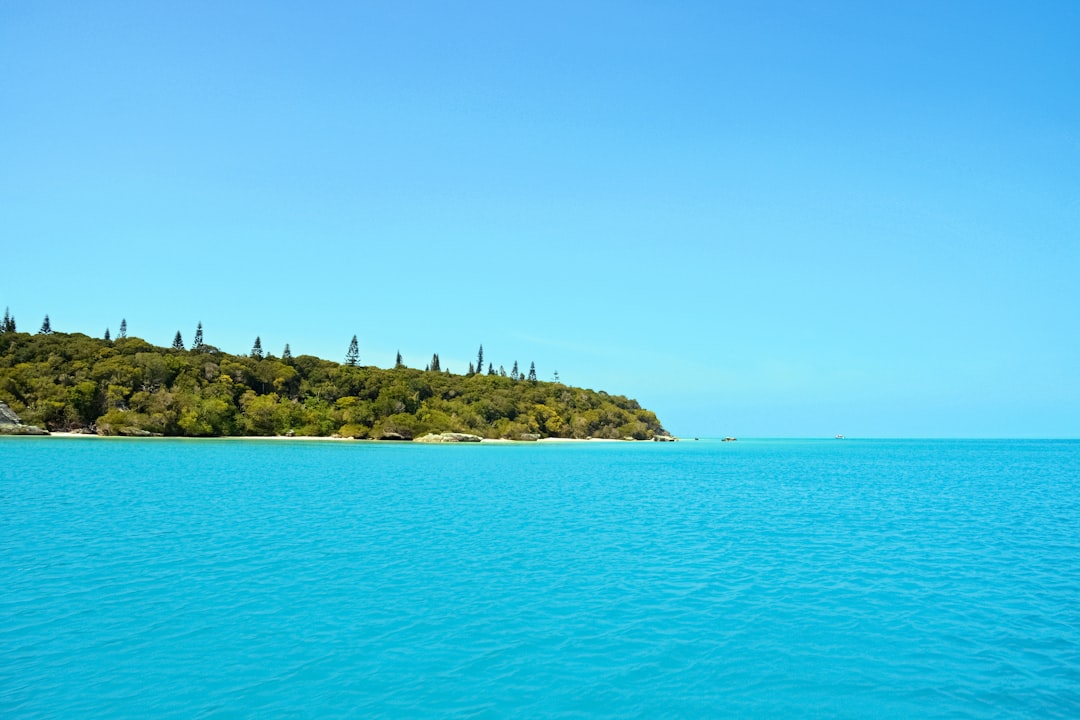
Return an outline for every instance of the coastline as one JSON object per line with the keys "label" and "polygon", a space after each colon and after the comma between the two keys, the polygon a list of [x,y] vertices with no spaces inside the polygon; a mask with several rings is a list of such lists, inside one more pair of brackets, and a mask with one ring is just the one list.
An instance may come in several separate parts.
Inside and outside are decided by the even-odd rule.
{"label": "coastline", "polygon": [[[409,441],[363,439],[323,436],[224,436],[202,437],[170,436],[153,437],[141,436],[106,436],[84,433],[55,431],[39,437],[114,439],[142,439],[227,440],[308,441],[343,442],[352,443],[382,443],[406,445],[414,443]],[[546,444],[599,442],[604,443],[639,442],[651,442],[646,440],[632,441],[604,438],[566,438],[550,437],[531,441],[513,440],[501,438],[483,438],[480,444],[524,444],[542,443]],[[474,445],[478,443],[439,443],[447,445]],[[415,443],[419,445],[426,443]]]}

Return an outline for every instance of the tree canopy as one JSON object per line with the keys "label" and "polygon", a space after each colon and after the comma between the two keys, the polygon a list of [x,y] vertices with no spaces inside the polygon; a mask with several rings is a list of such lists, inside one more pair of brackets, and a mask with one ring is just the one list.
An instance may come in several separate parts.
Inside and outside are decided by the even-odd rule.
{"label": "tree canopy", "polygon": [[111,342],[78,333],[29,334],[11,331],[0,335],[0,397],[28,423],[54,430],[88,428],[102,434],[158,434],[180,436],[269,435],[285,434],[371,438],[393,436],[409,438],[428,432],[468,432],[490,438],[585,437],[649,439],[665,432],[655,415],[630,398],[548,382],[517,382],[500,374],[455,375],[439,370],[437,354],[431,370],[348,366],[304,354],[287,359],[226,354],[206,344],[202,350],[157,347],[137,337],[118,337]]}

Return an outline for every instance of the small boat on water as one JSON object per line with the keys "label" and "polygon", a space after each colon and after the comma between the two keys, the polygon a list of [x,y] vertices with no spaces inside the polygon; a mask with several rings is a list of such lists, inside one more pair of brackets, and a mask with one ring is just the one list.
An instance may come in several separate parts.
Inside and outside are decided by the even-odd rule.
{"label": "small boat on water", "polygon": [[845,439],[845,436],[841,434],[837,434],[836,436],[835,434],[835,439]]}
{"label": "small boat on water", "polygon": [[722,437],[722,442],[732,442],[737,440],[737,438],[733,437],[724,437],[723,439]]}

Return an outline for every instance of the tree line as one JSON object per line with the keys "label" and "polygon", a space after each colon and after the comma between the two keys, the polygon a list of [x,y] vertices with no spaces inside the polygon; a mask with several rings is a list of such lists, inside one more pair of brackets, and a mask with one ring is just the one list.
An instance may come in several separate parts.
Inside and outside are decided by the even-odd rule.
{"label": "tree line", "polygon": [[489,362],[485,373],[483,345],[466,373],[456,375],[441,366],[437,352],[423,370],[406,367],[399,351],[392,369],[360,365],[358,338],[352,337],[342,363],[292,353],[287,343],[280,357],[264,352],[258,336],[247,356],[228,354],[206,343],[200,321],[189,349],[178,330],[170,347],[158,347],[128,333],[126,319],[114,339],[107,329],[104,338],[53,331],[48,317],[37,334],[17,332],[14,318],[7,309],[0,325],[0,397],[28,422],[53,430],[83,429],[101,434],[156,434],[176,436],[297,435],[408,439],[429,432],[467,432],[490,438],[589,437],[648,439],[665,433],[655,415],[627,397],[538,380],[534,362],[524,374],[515,361],[509,373]]}

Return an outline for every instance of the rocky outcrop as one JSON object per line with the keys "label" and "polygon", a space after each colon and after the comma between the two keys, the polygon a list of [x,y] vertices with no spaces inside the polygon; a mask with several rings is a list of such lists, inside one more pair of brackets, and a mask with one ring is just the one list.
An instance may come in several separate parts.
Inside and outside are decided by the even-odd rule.
{"label": "rocky outcrop", "polygon": [[134,437],[162,437],[163,433],[157,433],[133,427],[122,427],[117,431],[119,435]]}
{"label": "rocky outcrop", "polygon": [[379,440],[388,441],[407,441],[411,440],[411,437],[407,437],[403,434],[395,432],[385,432],[380,435]]}
{"label": "rocky outcrop", "polygon": [[415,442],[424,443],[472,443],[481,442],[482,438],[476,435],[464,433],[445,432],[443,433],[433,433],[425,435],[416,439]]}
{"label": "rocky outcrop", "polygon": [[22,419],[5,403],[0,400],[0,434],[7,435],[50,435],[48,431],[36,426],[23,424]]}
{"label": "rocky outcrop", "polygon": [[20,436],[24,435],[29,436],[46,436],[51,434],[48,431],[36,426],[20,424],[18,425],[0,425],[0,435],[5,435]]}
{"label": "rocky outcrop", "polygon": [[679,438],[669,435],[656,435],[653,437],[653,441],[660,442],[677,442]]}

